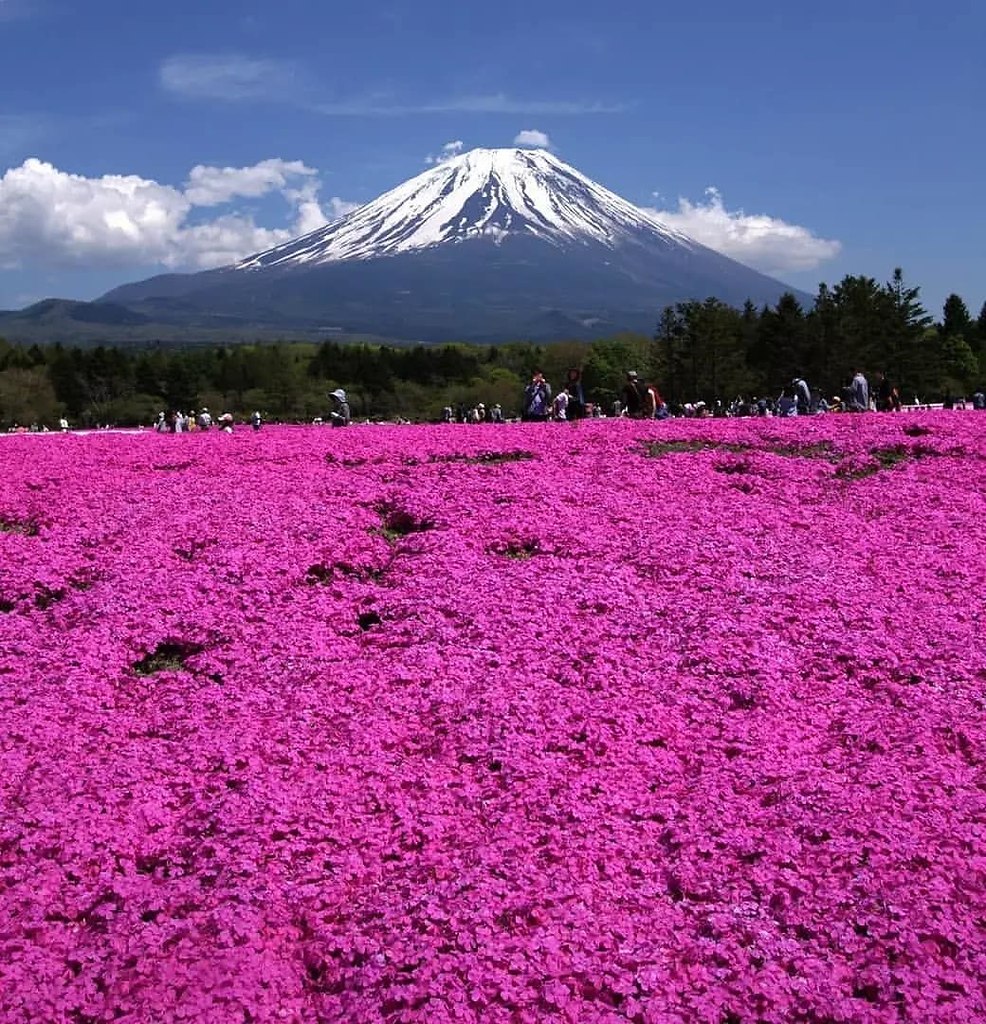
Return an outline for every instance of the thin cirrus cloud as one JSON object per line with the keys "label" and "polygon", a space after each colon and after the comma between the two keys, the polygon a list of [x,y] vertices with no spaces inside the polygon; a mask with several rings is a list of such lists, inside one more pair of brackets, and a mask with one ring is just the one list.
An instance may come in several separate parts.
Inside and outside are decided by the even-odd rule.
{"label": "thin cirrus cloud", "polygon": [[229,101],[268,99],[274,101],[289,101],[301,98],[308,87],[303,72],[292,62],[250,57],[239,54],[187,54],[172,56],[163,62],[159,70],[159,81],[164,90],[191,100],[196,98]]}
{"label": "thin cirrus cloud", "polygon": [[454,113],[574,116],[618,113],[625,109],[624,105],[585,100],[564,100],[540,98],[516,98],[502,92],[444,97],[410,103],[396,99],[390,94],[373,94],[333,99],[320,98],[321,91],[300,66],[290,62],[237,54],[186,54],[173,56],[164,61],[159,70],[159,83],[167,91],[185,99],[202,99],[223,101],[258,100],[293,103],[325,116],[352,117],[388,117]]}
{"label": "thin cirrus cloud", "polygon": [[580,115],[620,113],[624,106],[592,102],[533,99],[527,100],[513,98],[503,93],[493,94],[456,97],[413,104],[391,103],[373,99],[361,99],[311,105],[314,111],[331,116],[401,116],[454,113],[576,116]]}
{"label": "thin cirrus cloud", "polygon": [[[319,183],[317,172],[300,161],[269,159],[244,168],[196,165],[181,188],[133,175],[108,175],[92,177],[69,173],[33,157],[0,176],[0,267],[120,267],[139,265],[200,269],[226,265],[320,227],[350,211],[355,205],[335,196],[324,204],[318,199]],[[291,210],[291,224],[271,229],[258,224],[252,214],[228,205],[239,200],[253,200],[279,193]],[[214,215],[202,218],[201,211],[216,208]]]}
{"label": "thin cirrus cloud", "polygon": [[41,0],[0,0],[0,23],[27,18],[41,13]]}
{"label": "thin cirrus cloud", "polygon": [[676,209],[645,208],[648,212],[665,225],[686,235],[702,244],[763,272],[772,274],[811,270],[838,255],[842,244],[837,240],[821,238],[809,229],[766,214],[748,214],[742,209],[728,210],[718,189],[710,187],[705,190],[705,202],[695,202],[679,197]]}

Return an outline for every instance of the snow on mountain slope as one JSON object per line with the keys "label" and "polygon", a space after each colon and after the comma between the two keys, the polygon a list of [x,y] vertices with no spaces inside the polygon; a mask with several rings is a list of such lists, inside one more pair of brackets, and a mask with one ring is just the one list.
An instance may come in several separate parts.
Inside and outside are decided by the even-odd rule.
{"label": "snow on mountain slope", "polygon": [[240,262],[235,268],[246,270],[275,267],[306,266],[404,253],[479,237],[500,241],[509,234],[538,238],[560,247],[593,241],[612,248],[629,239],[694,249],[698,244],[669,228],[544,150],[506,149],[476,149],[429,169],[328,226]]}

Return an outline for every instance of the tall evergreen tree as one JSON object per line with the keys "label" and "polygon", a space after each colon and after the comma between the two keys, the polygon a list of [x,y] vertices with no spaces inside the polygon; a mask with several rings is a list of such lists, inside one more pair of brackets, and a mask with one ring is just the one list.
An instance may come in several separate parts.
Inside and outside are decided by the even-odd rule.
{"label": "tall evergreen tree", "polygon": [[885,364],[891,377],[904,392],[917,388],[924,377],[938,375],[936,368],[940,362],[939,340],[936,335],[928,330],[934,322],[920,302],[920,288],[905,284],[901,268],[895,268],[892,280],[887,284],[886,291],[892,301],[892,316],[888,325],[889,353]]}
{"label": "tall evergreen tree", "polygon": [[975,326],[967,306],[960,296],[952,292],[945,301],[943,308],[943,316],[941,328],[942,335],[946,337],[958,335],[966,339],[970,338],[975,330]]}
{"label": "tall evergreen tree", "polygon": [[833,356],[838,334],[838,309],[833,295],[826,283],[822,282],[819,287],[814,306],[808,317],[808,349],[803,372],[811,387],[816,387],[826,394],[831,394],[840,386],[841,368],[837,368]]}
{"label": "tall evergreen tree", "polygon": [[981,359],[986,358],[986,302],[984,302],[976,322],[976,328],[973,343],[973,347],[979,354]]}
{"label": "tall evergreen tree", "polygon": [[757,342],[751,355],[754,366],[759,372],[767,392],[776,395],[797,375],[803,374],[809,348],[809,337],[805,312],[793,294],[785,292],[773,309],[764,309],[760,319]]}
{"label": "tall evergreen tree", "polygon": [[650,370],[652,378],[658,382],[669,405],[673,407],[682,402],[685,366],[683,349],[684,345],[684,323],[678,309],[669,305],[662,312],[654,337]]}

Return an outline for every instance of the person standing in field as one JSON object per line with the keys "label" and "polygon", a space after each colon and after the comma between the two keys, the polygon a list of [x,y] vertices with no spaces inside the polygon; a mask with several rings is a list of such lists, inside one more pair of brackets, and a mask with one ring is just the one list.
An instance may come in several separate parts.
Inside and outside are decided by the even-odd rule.
{"label": "person standing in field", "polygon": [[548,419],[551,409],[552,390],[540,370],[535,370],[529,383],[526,387],[524,393],[522,419],[531,422],[542,422]]}
{"label": "person standing in field", "polygon": [[636,371],[631,370],[626,372],[626,379],[623,391],[623,400],[624,414],[631,418],[641,418],[645,413],[647,401],[647,387],[640,381]]}
{"label": "person standing in field", "polygon": [[808,415],[811,410],[811,393],[808,385],[803,377],[795,377],[792,382],[793,396],[796,402],[797,415]]}
{"label": "person standing in field", "polygon": [[329,394],[334,403],[334,407],[330,414],[330,419],[333,427],[345,427],[350,425],[351,421],[351,413],[345,390],[340,388]]}
{"label": "person standing in field", "polygon": [[560,421],[566,421],[568,417],[568,411],[570,400],[569,393],[567,387],[563,387],[555,398],[552,404],[552,411],[553,419]]}
{"label": "person standing in field", "polygon": [[861,370],[857,369],[850,386],[850,407],[851,411],[864,412],[869,410],[869,392],[868,383],[864,375]]}
{"label": "person standing in field", "polygon": [[567,415],[569,419],[580,419],[586,415],[586,406],[582,376],[582,371],[577,367],[572,367],[567,371],[567,375],[565,388],[569,396]]}

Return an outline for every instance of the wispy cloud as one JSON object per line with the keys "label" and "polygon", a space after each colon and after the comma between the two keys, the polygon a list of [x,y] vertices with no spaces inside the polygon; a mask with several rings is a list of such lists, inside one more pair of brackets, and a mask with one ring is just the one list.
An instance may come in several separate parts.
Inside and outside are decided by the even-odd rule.
{"label": "wispy cloud", "polygon": [[302,102],[307,88],[304,75],[298,67],[290,62],[250,57],[239,54],[188,54],[171,56],[159,68],[159,83],[168,91],[185,98],[231,101],[266,99],[281,102]]}
{"label": "wispy cloud", "polygon": [[502,92],[441,97],[410,102],[393,92],[324,98],[326,91],[300,66],[290,62],[235,53],[220,54],[181,54],[167,58],[159,68],[159,83],[168,92],[187,99],[210,99],[230,102],[261,99],[292,104],[325,116],[340,117],[393,117],[457,113],[532,116],[572,116],[620,113],[627,106],[588,99],[526,98],[512,96]]}
{"label": "wispy cloud", "polygon": [[24,19],[39,14],[42,8],[42,0],[0,0],[0,23]]}
{"label": "wispy cloud", "polygon": [[609,104],[597,101],[575,101],[548,99],[521,99],[499,93],[495,94],[452,97],[414,103],[391,102],[372,98],[356,98],[311,104],[311,109],[327,116],[371,116],[387,117],[457,113],[562,116],[571,116],[621,113],[627,108],[621,104]]}

